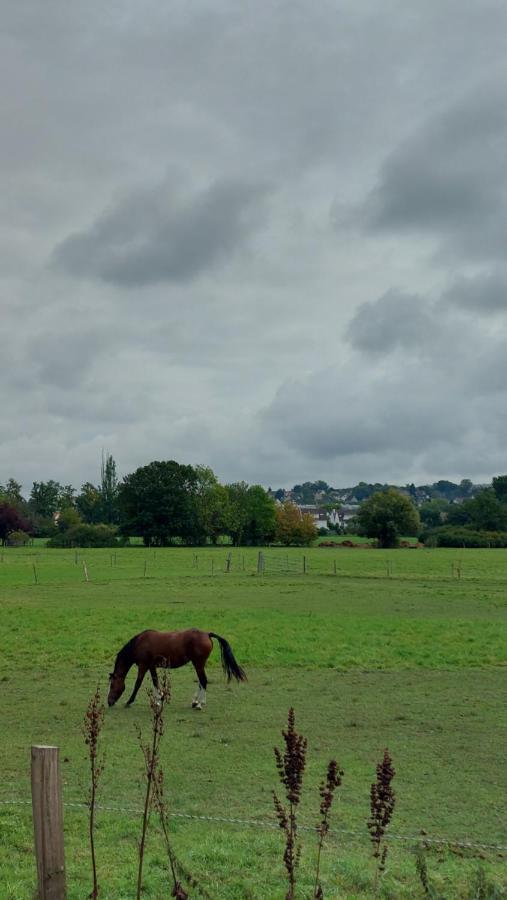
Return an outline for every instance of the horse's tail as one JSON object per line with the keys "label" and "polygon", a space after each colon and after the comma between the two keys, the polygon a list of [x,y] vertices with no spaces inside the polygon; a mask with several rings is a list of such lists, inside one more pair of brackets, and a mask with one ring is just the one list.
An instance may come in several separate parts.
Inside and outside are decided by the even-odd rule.
{"label": "horse's tail", "polygon": [[221,649],[222,666],[227,677],[228,683],[233,677],[239,682],[248,680],[246,674],[242,667],[237,662],[234,656],[230,645],[227,640],[215,633],[209,632],[209,638],[215,638],[219,641]]}

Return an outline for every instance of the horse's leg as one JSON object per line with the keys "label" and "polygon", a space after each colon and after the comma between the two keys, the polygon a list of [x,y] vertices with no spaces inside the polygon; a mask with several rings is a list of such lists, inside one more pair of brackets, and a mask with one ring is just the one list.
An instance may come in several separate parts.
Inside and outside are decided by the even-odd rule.
{"label": "horse's leg", "polygon": [[134,701],[141,686],[146,673],[148,667],[143,662],[138,665],[138,674],[132,694],[126,704],[126,706],[130,706]]}
{"label": "horse's leg", "polygon": [[206,705],[206,690],[208,681],[205,673],[204,664],[200,663],[194,663],[194,667],[198,678],[199,684],[198,693],[194,697],[192,703],[192,708],[202,709],[202,707]]}
{"label": "horse's leg", "polygon": [[151,665],[149,669],[154,689],[154,693],[157,704],[160,704],[161,700],[161,695],[159,689],[159,682],[157,673],[155,665]]}

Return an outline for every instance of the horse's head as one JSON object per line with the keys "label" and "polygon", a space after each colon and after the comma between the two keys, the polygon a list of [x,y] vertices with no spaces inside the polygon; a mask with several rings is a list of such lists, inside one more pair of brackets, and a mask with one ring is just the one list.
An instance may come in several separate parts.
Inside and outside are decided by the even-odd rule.
{"label": "horse's head", "polygon": [[114,705],[124,692],[125,688],[125,676],[114,672],[109,674],[109,683],[108,704],[110,707]]}

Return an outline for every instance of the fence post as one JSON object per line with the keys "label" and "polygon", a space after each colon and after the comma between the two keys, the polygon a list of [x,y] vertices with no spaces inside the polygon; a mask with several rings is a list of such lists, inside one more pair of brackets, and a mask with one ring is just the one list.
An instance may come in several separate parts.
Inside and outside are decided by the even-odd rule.
{"label": "fence post", "polygon": [[303,574],[306,574],[307,572],[307,566],[306,555],[303,555]]}
{"label": "fence post", "polygon": [[262,551],[259,551],[258,555],[257,574],[262,575],[264,571],[264,559]]}
{"label": "fence post", "polygon": [[85,561],[83,561],[83,570],[86,582],[90,581],[89,580],[88,569]]}
{"label": "fence post", "polygon": [[59,761],[59,748],[48,746],[31,746],[31,772],[32,804],[38,884],[38,900],[65,900],[66,896],[63,827],[63,810]]}

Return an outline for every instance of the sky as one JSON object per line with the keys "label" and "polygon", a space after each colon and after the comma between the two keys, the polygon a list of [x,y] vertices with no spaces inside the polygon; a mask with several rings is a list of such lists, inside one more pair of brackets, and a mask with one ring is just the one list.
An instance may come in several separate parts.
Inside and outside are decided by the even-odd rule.
{"label": "sky", "polygon": [[33,481],[52,478],[75,485],[99,479],[102,450],[112,453],[121,476],[158,458],[211,466],[222,483],[240,480],[276,487],[319,478],[341,487],[364,481],[429,483],[442,478],[486,482],[507,470],[507,52],[507,5],[501,0],[265,0],[261,3],[226,0],[113,0],[106,4],[97,0],[2,0],[0,187],[0,484],[14,476],[28,494]]}

